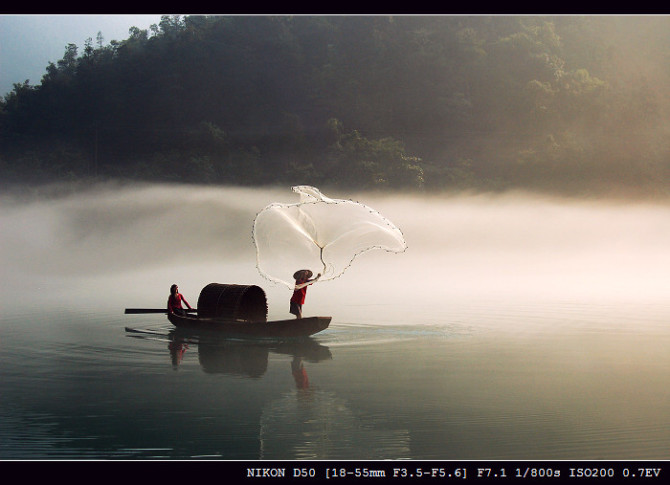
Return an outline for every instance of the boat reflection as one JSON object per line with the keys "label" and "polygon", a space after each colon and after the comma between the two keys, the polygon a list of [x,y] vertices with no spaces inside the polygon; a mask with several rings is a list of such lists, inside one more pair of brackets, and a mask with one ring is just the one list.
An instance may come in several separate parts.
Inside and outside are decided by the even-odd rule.
{"label": "boat reflection", "polygon": [[281,341],[267,340],[236,340],[206,335],[195,336],[191,333],[176,329],[170,333],[170,342],[168,346],[174,368],[177,368],[190,344],[196,344],[198,351],[198,357],[201,368],[205,373],[225,374],[239,377],[260,378],[267,372],[270,353],[292,356],[291,370],[298,388],[307,388],[309,384],[303,361],[315,363],[333,358],[329,348],[320,344],[311,338]]}

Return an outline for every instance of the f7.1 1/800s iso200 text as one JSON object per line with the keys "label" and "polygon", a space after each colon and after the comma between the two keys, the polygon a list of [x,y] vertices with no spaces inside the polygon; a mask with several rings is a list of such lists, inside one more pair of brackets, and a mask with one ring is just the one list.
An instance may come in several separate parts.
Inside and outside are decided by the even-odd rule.
{"label": "f7.1 1/800s iso200 text", "polygon": [[516,462],[466,462],[468,464],[436,462],[413,462],[411,466],[398,466],[398,463],[381,462],[357,463],[316,463],[306,467],[296,467],[289,469],[281,467],[246,468],[246,478],[336,479],[373,479],[378,478],[404,481],[411,480],[425,481],[435,479],[473,480],[477,481],[488,480],[543,480],[595,478],[613,481],[631,479],[661,479],[663,470],[658,463],[644,462],[644,466],[627,462],[597,462],[593,464],[578,462],[581,466],[568,462],[539,463],[535,462],[522,463]]}

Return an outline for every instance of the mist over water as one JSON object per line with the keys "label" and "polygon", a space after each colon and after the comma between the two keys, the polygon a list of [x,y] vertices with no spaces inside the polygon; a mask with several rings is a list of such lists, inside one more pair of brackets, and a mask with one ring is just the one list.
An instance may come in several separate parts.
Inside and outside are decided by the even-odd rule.
{"label": "mist over water", "polygon": [[[495,301],[502,305],[564,301],[619,304],[623,302],[657,302],[667,295],[670,270],[670,204],[656,202],[559,199],[528,194],[415,196],[403,194],[356,193],[342,194],[325,192],[334,197],[360,201],[381,212],[401,229],[410,249],[399,255],[376,250],[360,255],[342,277],[310,287],[308,309],[318,313],[325,309],[354,322],[362,307],[390,305],[415,317],[417,309],[435,307],[448,314],[449,308]],[[271,202],[296,202],[289,188],[265,189],[157,185],[135,186],[99,186],[86,191],[42,200],[18,201],[7,196],[2,199],[2,254],[7,278],[3,278],[3,293],[27,304],[32,298],[52,295],[68,305],[78,305],[91,297],[106,304],[113,301],[117,306],[161,306],[170,284],[176,282],[194,305],[200,289],[210,282],[258,284],[268,292],[271,313],[284,314],[288,291],[262,278],[256,268],[251,230],[255,214]]]}

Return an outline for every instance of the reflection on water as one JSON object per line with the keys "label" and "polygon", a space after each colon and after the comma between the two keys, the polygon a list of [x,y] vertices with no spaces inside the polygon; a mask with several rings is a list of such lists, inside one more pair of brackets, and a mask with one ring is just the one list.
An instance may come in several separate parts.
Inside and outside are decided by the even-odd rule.
{"label": "reflection on water", "polygon": [[293,357],[291,370],[297,381],[299,375],[306,374],[303,363],[303,358],[315,363],[333,357],[328,348],[309,338],[280,341],[247,340],[231,339],[216,336],[210,333],[202,335],[181,329],[176,329],[169,333],[169,342],[168,346],[174,370],[177,370],[184,357],[185,352],[189,349],[189,342],[197,344],[198,359],[203,371],[207,373],[217,373],[254,378],[260,378],[265,374],[268,368],[268,361],[270,353],[281,355],[289,355]]}
{"label": "reflection on water", "polygon": [[261,459],[278,460],[290,456],[298,460],[339,459],[365,458],[370,459],[402,459],[411,457],[409,431],[405,429],[397,429],[393,423],[386,421],[377,424],[363,420],[351,409],[351,404],[333,392],[313,387],[302,388],[297,392],[288,393],[268,403],[262,410],[260,431]]}
{"label": "reflection on water", "polygon": [[218,338],[212,334],[198,335],[177,329],[169,333],[169,349],[173,368],[177,370],[187,351],[197,348],[198,360],[203,372],[253,379],[263,378],[268,371],[270,355],[291,356],[290,364],[285,367],[286,373],[290,372],[295,385],[294,389],[268,401],[263,407],[260,415],[259,459],[284,459],[287,455],[299,460],[347,458],[365,456],[375,459],[390,458],[410,458],[409,433],[407,429],[389,429],[385,426],[381,427],[363,423],[350,409],[345,399],[339,398],[334,392],[321,389],[318,385],[311,385],[307,369],[309,365],[332,359],[332,354],[328,347],[311,338],[283,341],[241,340]]}
{"label": "reflection on water", "polygon": [[296,388],[304,390],[309,388],[309,379],[303,362],[301,357],[294,356],[291,364],[291,368],[292,374],[296,383]]}
{"label": "reflection on water", "polygon": [[173,367],[176,371],[184,356],[184,354],[189,347],[187,343],[182,340],[174,338],[176,339],[172,339],[168,345],[168,349],[169,349]]}

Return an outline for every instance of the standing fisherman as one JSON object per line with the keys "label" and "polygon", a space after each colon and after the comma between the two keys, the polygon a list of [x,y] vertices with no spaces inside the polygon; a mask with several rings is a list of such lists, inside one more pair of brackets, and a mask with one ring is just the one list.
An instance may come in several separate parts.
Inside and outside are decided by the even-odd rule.
{"label": "standing fisherman", "polygon": [[302,307],[305,301],[307,286],[311,285],[320,278],[321,274],[319,273],[315,279],[309,279],[314,274],[309,270],[298,270],[293,276],[296,281],[293,294],[290,303],[290,313],[295,315],[297,319],[302,318]]}

